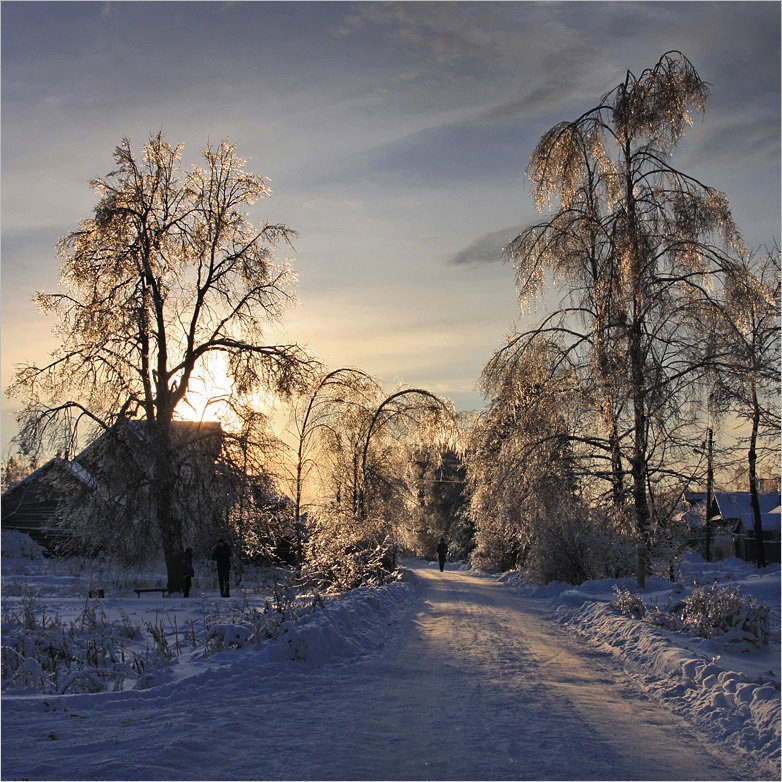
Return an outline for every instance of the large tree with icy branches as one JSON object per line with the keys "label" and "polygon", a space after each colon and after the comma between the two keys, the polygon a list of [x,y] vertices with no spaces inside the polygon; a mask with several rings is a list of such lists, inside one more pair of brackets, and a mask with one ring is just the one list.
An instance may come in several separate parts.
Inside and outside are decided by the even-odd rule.
{"label": "large tree with icy branches", "polygon": [[518,292],[523,299],[540,291],[546,269],[554,271],[572,298],[571,311],[585,327],[576,335],[571,327],[543,329],[551,335],[555,331],[581,349],[583,363],[592,374],[612,467],[613,501],[621,504],[627,475],[638,536],[648,543],[654,515],[650,468],[651,460],[664,453],[669,464],[673,461],[673,426],[695,393],[703,362],[692,351],[695,334],[687,328],[685,315],[694,301],[702,298],[733,265],[729,255],[742,244],[724,194],[672,166],[671,157],[694,113],[702,113],[710,90],[681,51],[666,52],[654,66],[636,75],[628,70],[623,81],[604,96],[597,105],[574,120],[559,123],[545,133],[532,154],[528,174],[538,210],[558,204],[557,211],[516,238],[506,250],[516,264]]}
{"label": "large tree with icy branches", "polygon": [[182,161],[182,149],[158,134],[150,137],[137,157],[126,138],[115,150],[116,170],[89,183],[99,196],[93,215],[60,241],[61,292],[36,294],[40,308],[57,316],[58,345],[48,364],[19,367],[11,391],[27,402],[20,416],[20,441],[27,451],[47,446],[70,451],[86,430],[103,431],[129,416],[144,419],[148,449],[152,512],[158,526],[171,590],[180,588],[182,549],[182,519],[175,500],[175,449],[172,422],[199,371],[216,358],[224,364],[237,398],[264,386],[285,395],[295,387],[311,361],[298,346],[269,344],[265,334],[270,323],[280,317],[291,298],[292,269],[274,262],[274,247],[290,242],[295,233],[284,224],[253,225],[246,211],[254,202],[271,194],[265,177],[249,172],[231,142],[203,148],[201,164],[186,168]]}

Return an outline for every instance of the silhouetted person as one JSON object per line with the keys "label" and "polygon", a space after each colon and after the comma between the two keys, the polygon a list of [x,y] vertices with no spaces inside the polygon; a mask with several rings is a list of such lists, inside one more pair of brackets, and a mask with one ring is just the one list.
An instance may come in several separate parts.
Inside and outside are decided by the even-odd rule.
{"label": "silhouetted person", "polygon": [[193,551],[191,547],[184,550],[183,559],[183,595],[185,598],[189,597],[189,593],[191,588],[192,580],[194,576],[193,561]]}
{"label": "silhouetted person", "polygon": [[223,538],[219,538],[218,542],[213,551],[212,558],[216,561],[218,574],[218,579],[220,591],[222,597],[230,597],[229,583],[230,567],[230,548]]}
{"label": "silhouetted person", "polygon": [[439,562],[439,569],[443,573],[445,564],[448,547],[446,543],[444,538],[441,538],[439,543],[437,547],[437,551]]}

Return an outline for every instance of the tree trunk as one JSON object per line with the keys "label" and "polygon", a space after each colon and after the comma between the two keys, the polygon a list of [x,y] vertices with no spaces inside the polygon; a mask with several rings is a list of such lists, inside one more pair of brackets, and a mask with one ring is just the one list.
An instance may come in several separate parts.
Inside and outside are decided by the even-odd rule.
{"label": "tree trunk", "polygon": [[[596,292],[594,305],[595,309],[595,341],[599,370],[601,379],[600,402],[603,420],[609,431],[608,437],[610,452],[612,505],[618,510],[624,505],[625,497],[624,475],[619,431],[617,417],[614,406],[614,395],[611,382],[614,376],[609,355],[611,331],[610,301],[604,301]],[[591,269],[593,284],[595,291],[601,290],[601,271],[598,261],[597,240],[594,232],[591,237]]]}
{"label": "tree trunk", "polygon": [[753,411],[752,426],[748,456],[749,480],[750,497],[753,514],[756,551],[756,561],[759,568],[765,567],[766,563],[765,556],[761,513],[758,495],[756,469],[757,455],[756,450],[760,419],[760,408],[755,389],[753,385],[752,392]]}
{"label": "tree trunk", "polygon": [[[650,540],[650,514],[647,491],[647,427],[648,423],[646,407],[646,383],[642,337],[643,330],[640,316],[636,314],[640,309],[639,303],[634,300],[634,313],[629,335],[629,355],[631,367],[631,395],[633,403],[634,423],[633,451],[630,461],[637,529],[642,542],[648,547]],[[636,286],[641,283],[634,280]],[[634,299],[639,295],[634,292]]]}
{"label": "tree trunk", "polygon": [[634,411],[634,433],[633,452],[630,462],[637,529],[641,541],[648,550],[650,542],[650,514],[647,492],[647,434],[646,383],[643,343],[643,313],[644,285],[642,267],[642,245],[639,234],[634,191],[633,164],[630,141],[627,137],[624,144],[625,172],[625,193],[629,236],[631,243],[629,280],[631,291],[631,307],[629,331],[629,356],[631,367],[631,394]]}
{"label": "tree trunk", "polygon": [[[610,426],[609,439],[611,466],[612,503],[615,509],[619,510],[623,507],[625,499],[624,471],[622,461],[621,446],[616,417],[611,407],[610,412]],[[605,403],[610,405],[610,399]]]}
{"label": "tree trunk", "polygon": [[295,538],[295,567],[300,571],[302,567],[304,558],[303,549],[303,528],[304,522],[302,516],[302,493],[303,471],[303,439],[304,435],[302,434],[299,445],[297,465],[295,489],[294,510]]}
{"label": "tree trunk", "polygon": [[706,496],[705,505],[706,509],[705,522],[705,557],[706,561],[711,561],[711,552],[712,532],[711,517],[714,500],[713,459],[713,429],[709,427],[707,435],[707,473]]}
{"label": "tree trunk", "polygon": [[154,425],[150,439],[152,444],[154,472],[152,506],[154,510],[161,536],[161,540],[167,572],[167,590],[172,591],[181,591],[183,587],[183,555],[182,522],[177,507],[175,477],[172,462],[172,454],[170,432],[167,428]]}

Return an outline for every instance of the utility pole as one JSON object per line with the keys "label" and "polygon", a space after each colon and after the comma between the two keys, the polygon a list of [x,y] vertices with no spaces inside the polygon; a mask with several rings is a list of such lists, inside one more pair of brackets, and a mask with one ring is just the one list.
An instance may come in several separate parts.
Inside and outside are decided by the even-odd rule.
{"label": "utility pole", "polygon": [[705,528],[706,532],[705,545],[705,557],[706,561],[711,561],[711,539],[712,535],[711,526],[711,508],[713,501],[713,430],[710,426],[708,430],[707,443],[707,477],[706,500],[706,517]]}

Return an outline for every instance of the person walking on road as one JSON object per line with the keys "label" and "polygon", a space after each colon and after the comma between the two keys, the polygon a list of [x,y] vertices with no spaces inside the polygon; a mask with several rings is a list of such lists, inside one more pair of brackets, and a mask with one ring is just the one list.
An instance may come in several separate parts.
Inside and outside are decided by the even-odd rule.
{"label": "person walking on road", "polygon": [[230,575],[230,547],[221,536],[212,553],[212,559],[217,563],[218,579],[221,597],[230,597],[229,577]]}
{"label": "person walking on road", "polygon": [[438,556],[439,562],[439,569],[443,573],[445,564],[448,547],[446,543],[444,538],[441,538],[438,544],[437,549]]}

